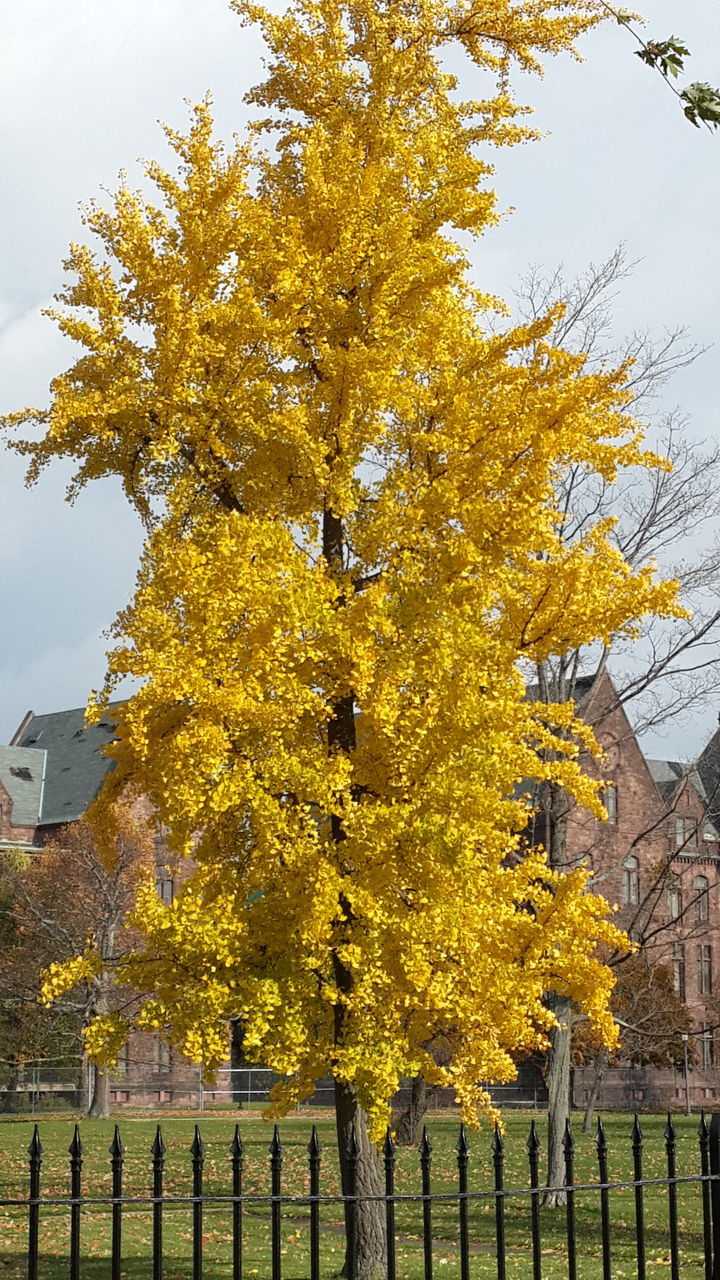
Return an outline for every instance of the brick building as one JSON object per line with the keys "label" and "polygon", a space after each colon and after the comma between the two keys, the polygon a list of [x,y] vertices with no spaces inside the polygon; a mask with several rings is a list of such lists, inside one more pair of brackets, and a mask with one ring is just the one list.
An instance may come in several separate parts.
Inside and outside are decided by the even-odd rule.
{"label": "brick building", "polygon": [[[43,843],[54,836],[64,825],[80,820],[99,791],[112,763],[102,751],[112,739],[116,728],[111,709],[97,725],[86,726],[84,707],[40,716],[29,711],[8,747],[0,747],[0,851],[16,850],[41,857]],[[147,1105],[195,1103],[202,1090],[198,1069],[177,1054],[159,1035],[134,1034],[114,1071],[110,1102]],[[176,881],[161,832],[156,842],[156,886],[164,901],[172,901]],[[59,1071],[45,1073],[57,1078],[43,1082],[59,1092],[71,1073]]]}
{"label": "brick building", "polygon": [[[720,729],[692,768],[670,760],[646,759],[608,676],[596,682],[580,681],[577,694],[580,713],[594,727],[607,756],[603,765],[586,759],[586,769],[606,779],[607,824],[570,804],[566,813],[568,866],[587,865],[592,871],[591,886],[618,908],[618,921],[635,939],[642,939],[651,960],[671,967],[676,991],[692,1011],[697,1033],[697,1064],[691,1075],[693,1100],[699,1105],[720,1097],[720,1053],[716,1056],[715,1024],[720,1021],[720,801]],[[0,848],[40,854],[44,840],[83,815],[112,765],[102,752],[115,733],[111,710],[98,725],[85,726],[83,708],[38,716],[28,713],[8,747],[0,747]],[[204,1096],[198,1072],[159,1037],[135,1035],[123,1055],[113,1081],[112,1102],[133,1105],[187,1105]],[[631,1107],[671,1105],[684,1096],[684,1080],[678,1072],[629,1067],[608,1072],[600,1098],[600,1105]],[[157,889],[165,901],[172,901],[176,882],[161,835],[157,843]],[[226,1071],[206,1101],[228,1101],[240,1091]],[[586,1071],[575,1071],[574,1100],[580,1106],[591,1085]],[[539,805],[534,825],[535,840],[547,835],[548,816]],[[543,1084],[535,1074],[531,1082],[536,1091]]]}
{"label": "brick building", "polygon": [[[586,761],[587,771],[607,780],[604,798],[609,818],[605,824],[572,804],[567,812],[567,858],[569,865],[587,865],[592,871],[591,887],[617,908],[617,921],[643,948],[651,964],[661,964],[671,969],[675,992],[686,1004],[694,1019],[695,1064],[689,1078],[691,1097],[698,1106],[720,1097],[720,1058],[716,1050],[716,1026],[720,1017],[720,828],[708,802],[712,784],[708,767],[645,757],[608,675],[596,683],[581,684],[578,701],[581,714],[593,726],[605,752],[605,762]],[[600,1106],[636,1108],[673,1105],[686,1094],[683,1072],[630,1065],[607,1072],[600,1094]],[[574,1101],[582,1106],[591,1088],[590,1071],[580,1068],[575,1072]],[[720,739],[715,753],[720,771]]]}

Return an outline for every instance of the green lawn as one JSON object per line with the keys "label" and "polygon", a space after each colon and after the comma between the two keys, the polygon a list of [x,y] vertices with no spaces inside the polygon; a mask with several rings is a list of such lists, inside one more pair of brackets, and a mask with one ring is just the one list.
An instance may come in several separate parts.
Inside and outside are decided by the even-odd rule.
{"label": "green lawn", "polygon": [[[273,1132],[257,1113],[211,1112],[199,1117],[163,1115],[160,1122],[167,1147],[165,1189],[169,1196],[189,1196],[191,1189],[190,1147],[194,1120],[198,1118],[206,1149],[204,1193],[223,1197],[231,1192],[229,1146],[238,1119],[245,1148],[245,1193],[260,1195],[269,1193],[268,1144]],[[289,1194],[307,1194],[307,1143],[314,1118],[323,1147],[322,1194],[338,1194],[332,1115],[325,1112],[290,1117],[279,1125],[283,1147],[283,1190]],[[27,1194],[27,1149],[33,1130],[29,1118],[0,1117],[0,1199],[21,1198]],[[121,1134],[126,1148],[124,1195],[148,1196],[151,1186],[150,1149],[157,1121],[144,1115],[121,1115]],[[43,1152],[43,1195],[50,1198],[68,1195],[68,1148],[73,1130],[71,1116],[39,1120]],[[682,1278],[702,1280],[702,1204],[699,1184],[678,1186]],[[599,1193],[579,1192],[575,1198],[579,1280],[601,1280]],[[191,1208],[187,1205],[167,1205],[164,1218],[165,1280],[185,1280],[192,1275]],[[69,1219],[67,1207],[48,1204],[40,1214],[41,1280],[57,1280],[67,1274]],[[86,1196],[108,1196],[111,1188],[108,1148],[113,1132],[112,1123],[85,1121],[80,1125],[85,1152],[83,1185]],[[151,1276],[151,1214],[142,1206],[128,1206],[123,1212],[123,1274],[132,1280]],[[613,1280],[635,1275],[634,1197],[631,1189],[611,1192]],[[428,1125],[432,1146],[433,1192],[449,1192],[456,1186],[457,1118],[445,1112],[431,1115]],[[530,1197],[507,1197],[508,1280],[527,1280],[531,1274]],[[82,1275],[91,1280],[109,1275],[110,1217],[107,1208],[88,1206],[82,1217]],[[396,1212],[398,1276],[418,1280],[423,1275],[421,1204],[399,1201]],[[471,1275],[489,1280],[496,1275],[493,1199],[470,1201]],[[230,1277],[231,1222],[229,1205],[206,1206],[204,1212],[205,1276]],[[669,1274],[666,1188],[646,1188],[646,1247],[649,1276]],[[308,1280],[307,1207],[284,1206],[282,1238],[284,1280]],[[27,1210],[0,1207],[0,1277],[19,1278],[26,1268]],[[270,1275],[270,1223],[266,1207],[247,1205],[244,1212],[244,1273],[264,1279]],[[440,1201],[433,1205],[435,1276],[451,1280],[459,1275],[456,1204]],[[526,1114],[506,1114],[506,1187],[519,1188],[528,1186],[526,1142],[530,1117]],[[542,1210],[543,1275],[552,1280],[566,1275],[565,1210]],[[629,1116],[606,1116],[611,1181],[632,1178]],[[337,1273],[342,1260],[341,1211],[336,1205],[323,1205],[321,1253],[324,1277]],[[490,1132],[470,1133],[470,1191],[488,1190],[494,1184]],[[665,1177],[664,1116],[642,1117],[645,1140],[645,1178]],[[699,1173],[697,1118],[677,1117],[678,1175]],[[594,1181],[598,1173],[593,1140],[580,1133],[580,1119],[575,1117],[577,1182]],[[397,1191],[403,1194],[420,1192],[418,1153],[405,1149],[398,1154]],[[543,1135],[544,1117],[538,1116],[539,1133]]]}

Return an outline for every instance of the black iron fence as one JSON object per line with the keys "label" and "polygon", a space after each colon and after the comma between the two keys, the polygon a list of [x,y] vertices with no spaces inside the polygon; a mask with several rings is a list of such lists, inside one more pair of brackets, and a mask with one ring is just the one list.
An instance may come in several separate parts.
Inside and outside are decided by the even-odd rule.
{"label": "black iron fence", "polygon": [[[329,1275],[321,1251],[329,1229],[346,1250],[346,1280],[356,1280],[361,1270],[358,1254],[358,1218],[366,1204],[375,1204],[385,1226],[387,1279],[401,1280],[396,1248],[407,1228],[406,1211],[414,1205],[419,1232],[412,1235],[423,1280],[438,1277],[436,1217],[442,1217],[442,1240],[447,1243],[448,1223],[454,1222],[454,1247],[460,1280],[478,1274],[478,1254],[484,1256],[482,1274],[508,1280],[508,1221],[522,1216],[528,1225],[524,1275],[539,1280],[548,1274],[547,1252],[552,1254],[552,1275],[578,1280],[586,1221],[578,1223],[577,1208],[581,1196],[592,1199],[598,1209],[599,1247],[591,1275],[614,1280],[615,1221],[611,1213],[612,1193],[625,1192],[633,1210],[620,1225],[633,1236],[636,1280],[646,1280],[657,1260],[648,1258],[647,1196],[653,1192],[653,1239],[664,1238],[663,1264],[673,1280],[691,1272],[705,1280],[720,1280],[720,1115],[701,1117],[693,1172],[679,1173],[677,1135],[670,1115],[665,1126],[661,1174],[645,1177],[646,1146],[637,1116],[630,1135],[631,1177],[613,1181],[609,1175],[608,1144],[602,1121],[598,1121],[593,1150],[597,1176],[589,1180],[576,1177],[576,1139],[568,1123],[564,1139],[564,1185],[552,1193],[562,1206],[553,1210],[556,1233],[559,1213],[562,1248],[543,1249],[543,1237],[548,1220],[541,1207],[550,1190],[541,1184],[540,1139],[533,1119],[526,1146],[526,1185],[512,1186],[506,1175],[506,1144],[499,1129],[492,1140],[492,1186],[470,1187],[470,1150],[462,1125],[454,1153],[453,1185],[446,1191],[434,1186],[433,1149],[426,1130],[418,1149],[420,1190],[404,1191],[396,1183],[397,1150],[389,1130],[380,1156],[385,1186],[373,1197],[358,1193],[358,1148],[353,1138],[346,1154],[346,1195],[323,1193],[323,1154],[315,1125],[307,1145],[302,1194],[295,1194],[283,1178],[284,1149],[276,1126],[265,1170],[270,1189],[258,1194],[245,1184],[245,1153],[239,1125],[227,1150],[227,1186],[208,1189],[205,1177],[206,1149],[198,1126],[189,1149],[190,1185],[182,1196],[166,1186],[166,1145],[159,1125],[149,1156],[146,1184],[149,1195],[127,1194],[126,1151],[117,1125],[109,1151],[109,1195],[93,1195],[84,1176],[84,1149],[77,1124],[69,1149],[66,1195],[44,1186],[42,1143],[37,1125],[29,1148],[28,1194],[0,1201],[0,1208],[27,1218],[27,1280],[42,1280],[41,1225],[46,1214],[65,1214],[67,1232],[67,1272],[71,1280],[82,1280],[84,1231],[92,1231],[92,1211],[101,1210],[110,1216],[109,1271],[112,1280],[126,1275],[122,1232],[129,1213],[143,1211],[150,1224],[147,1259],[154,1280],[165,1275],[164,1227],[168,1208],[185,1207],[191,1218],[191,1255],[187,1273],[194,1280],[213,1275],[204,1258],[207,1213],[219,1210],[226,1216],[230,1249],[226,1273],[239,1280],[247,1274],[246,1259],[249,1226],[261,1219],[267,1226],[265,1263],[251,1273],[272,1280],[300,1274],[283,1247],[283,1227],[289,1220],[297,1226],[296,1241],[310,1280]],[[690,1189],[696,1219],[689,1222],[687,1206],[679,1215],[678,1195]],[[700,1244],[690,1268],[682,1243],[691,1232]],[[477,1208],[486,1211],[481,1233],[477,1233]]]}

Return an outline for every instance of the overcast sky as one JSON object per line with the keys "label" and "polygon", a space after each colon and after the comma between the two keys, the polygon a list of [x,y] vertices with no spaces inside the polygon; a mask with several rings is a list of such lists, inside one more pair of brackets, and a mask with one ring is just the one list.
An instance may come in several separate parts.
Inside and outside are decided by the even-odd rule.
{"label": "overcast sky", "polygon": [[[242,26],[221,0],[4,0],[0,76],[0,170],[3,182],[0,216],[0,411],[47,402],[49,378],[69,364],[71,355],[41,312],[62,283],[62,261],[70,239],[83,237],[77,205],[114,187],[121,168],[137,179],[137,158],[164,155],[158,118],[183,127],[187,114],[183,101],[213,91],[218,132],[225,137],[244,126],[243,93],[261,77],[259,38]],[[698,437],[715,435],[720,394],[720,359],[715,343],[720,290],[720,136],[690,127],[668,88],[635,57],[628,33],[611,23],[584,41],[585,63],[551,62],[545,80],[521,85],[523,96],[536,106],[536,123],[550,135],[542,142],[497,155],[497,183],[503,207],[516,210],[473,251],[478,282],[507,298],[530,262],[552,269],[562,260],[569,275],[607,257],[620,240],[639,264],[617,301],[617,333],[651,325],[658,333],[685,324],[696,342],[712,349],[666,389],[665,404],[683,406]],[[71,509],[63,501],[66,473],[55,466],[31,492],[23,487],[21,462],[12,455],[0,454],[0,601],[4,607],[0,641],[0,742],[6,742],[29,707],[39,713],[81,705],[103,676],[104,630],[131,593],[141,538],[136,523],[113,484],[94,484]],[[647,35],[656,38],[677,34],[692,50],[688,79],[720,83],[720,7],[715,0],[646,0]],[[647,744],[654,752],[692,758],[710,732],[719,708],[709,705],[705,722],[677,726],[664,740]]]}

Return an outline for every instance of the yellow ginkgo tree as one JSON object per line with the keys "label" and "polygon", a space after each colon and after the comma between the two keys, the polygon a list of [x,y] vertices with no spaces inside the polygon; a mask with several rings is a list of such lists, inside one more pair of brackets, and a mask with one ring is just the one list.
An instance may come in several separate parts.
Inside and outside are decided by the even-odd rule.
{"label": "yellow ginkgo tree", "polygon": [[[591,0],[294,0],[283,16],[237,0],[240,16],[261,25],[269,50],[267,79],[250,95],[262,118],[228,150],[214,142],[209,102],[195,108],[187,135],[167,131],[180,163],[171,171],[149,164],[156,202],[123,184],[109,210],[91,206],[85,218],[101,249],[73,247],[58,325],[84,349],[71,369],[54,380],[50,409],[18,413],[14,423],[42,425],[41,443],[24,442],[32,479],[55,456],[77,460],[73,490],[98,476],[117,475],[149,529],[135,597],[116,622],[108,689],[129,673],[139,683],[122,711],[113,771],[93,815],[108,844],[113,798],[129,783],[143,790],[195,868],[171,908],[147,885],[134,916],[143,945],[119,963],[119,978],[146,992],[140,1025],[167,1028],[174,1043],[210,1070],[226,1056],[228,1019],[241,1021],[245,1054],[287,1076],[274,1107],[289,1109],[326,1072],[334,1077],[341,1153],[356,1126],[361,1194],[378,1191],[374,1149],[400,1078],[417,1074],[453,1087],[469,1121],[488,1103],[482,1082],[511,1080],[518,1057],[545,1044],[551,1018],[542,997],[561,990],[580,1003],[609,1045],[611,976],[597,959],[597,944],[619,944],[603,900],[585,893],[583,873],[559,874],[521,841],[528,818],[522,779],[551,778],[599,811],[595,785],[582,776],[577,755],[589,739],[568,708],[525,701],[521,665],[619,631],[646,614],[675,612],[674,587],[626,565],[601,523],[568,549],[553,499],[558,472],[575,465],[611,478],[618,467],[661,465],[642,451],[640,430],[624,411],[626,369],[590,369],[546,340],[554,317],[502,330],[502,305],[472,284],[464,243],[497,221],[489,149],[530,136],[506,84],[513,64],[533,71],[544,54],[566,50],[603,10]],[[358,1213],[359,1280],[376,1275],[384,1249],[378,1205]],[[442,58],[450,44],[464,48],[483,98],[463,102]],[[90,1048],[111,1059],[128,1028],[113,1016],[89,1027]],[[68,973],[51,974],[49,993],[108,959],[90,952]],[[452,1043],[450,1064],[439,1068],[429,1048],[437,1035]]]}

